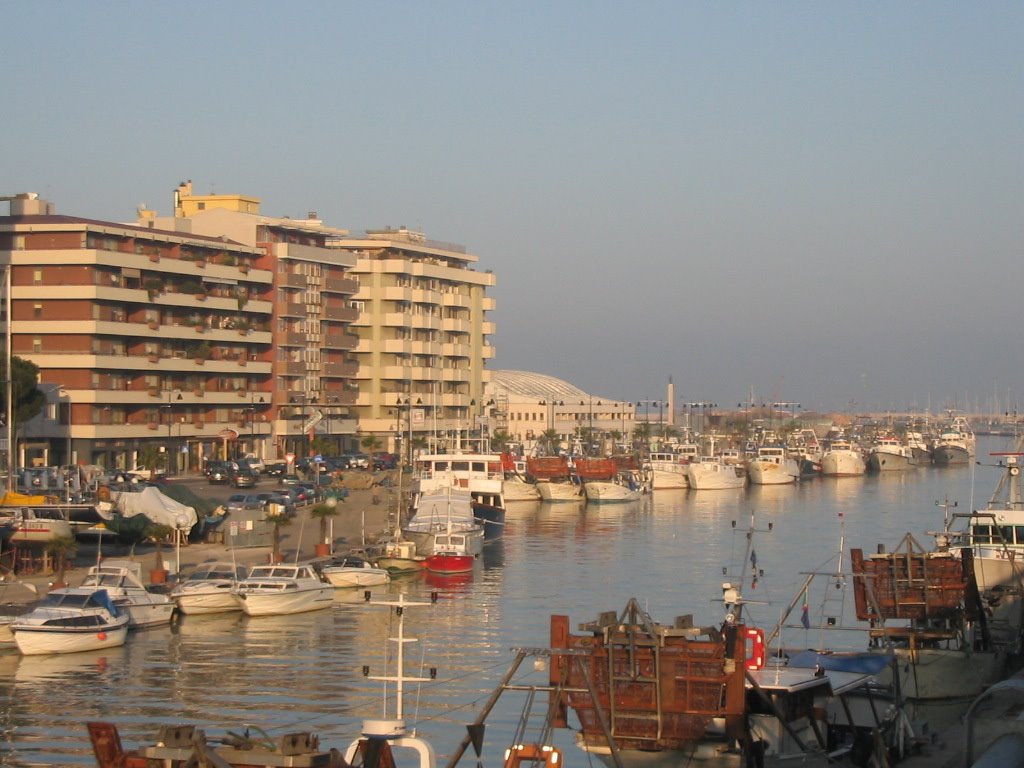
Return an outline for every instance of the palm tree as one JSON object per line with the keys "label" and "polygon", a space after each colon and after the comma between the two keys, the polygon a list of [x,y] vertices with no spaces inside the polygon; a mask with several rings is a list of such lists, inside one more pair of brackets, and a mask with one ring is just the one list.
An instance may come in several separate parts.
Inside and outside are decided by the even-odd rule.
{"label": "palm tree", "polygon": [[271,560],[274,564],[281,561],[280,544],[281,535],[280,531],[282,527],[290,523],[290,519],[282,507],[278,504],[271,512],[269,509],[265,520],[274,526],[273,533]]}
{"label": "palm tree", "polygon": [[319,519],[320,527],[320,533],[318,545],[328,545],[328,518],[337,515],[339,511],[337,505],[339,500],[335,497],[331,496],[313,507],[310,512],[310,516],[315,519]]}
{"label": "palm tree", "polygon": [[65,585],[65,577],[68,558],[73,557],[77,550],[78,544],[76,539],[72,536],[59,536],[46,543],[46,551],[53,559],[56,576],[56,584],[61,585]]}
{"label": "palm tree", "polygon": [[541,438],[546,454],[555,455],[558,451],[560,441],[558,431],[553,428],[549,428],[542,433]]}

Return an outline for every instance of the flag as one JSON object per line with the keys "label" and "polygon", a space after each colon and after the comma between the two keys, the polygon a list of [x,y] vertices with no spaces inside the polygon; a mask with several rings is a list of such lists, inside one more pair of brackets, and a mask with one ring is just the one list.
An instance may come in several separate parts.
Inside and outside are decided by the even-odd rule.
{"label": "flag", "polygon": [[751,553],[750,558],[751,567],[756,569],[757,565],[757,559],[756,550],[751,549]]}
{"label": "flag", "polygon": [[805,629],[809,629],[810,626],[808,596],[806,588],[804,598],[802,609],[801,622]]}

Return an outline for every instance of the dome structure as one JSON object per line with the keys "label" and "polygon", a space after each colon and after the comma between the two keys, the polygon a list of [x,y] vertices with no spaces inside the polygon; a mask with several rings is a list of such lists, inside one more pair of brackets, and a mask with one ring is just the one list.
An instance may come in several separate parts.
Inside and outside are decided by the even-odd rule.
{"label": "dome structure", "polygon": [[535,372],[511,370],[492,371],[489,388],[495,392],[507,392],[510,398],[514,396],[530,399],[577,400],[590,398],[591,394],[559,378]]}

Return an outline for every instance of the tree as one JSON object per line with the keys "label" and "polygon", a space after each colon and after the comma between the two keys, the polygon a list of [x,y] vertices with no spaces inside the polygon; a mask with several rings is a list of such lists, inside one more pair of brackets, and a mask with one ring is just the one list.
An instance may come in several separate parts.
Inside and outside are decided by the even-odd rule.
{"label": "tree", "polygon": [[[15,441],[17,440],[20,426],[38,415],[42,410],[45,403],[45,394],[37,388],[39,377],[39,367],[31,362],[13,355],[11,362],[13,405],[13,425]],[[5,419],[7,411],[7,394],[5,388],[0,387],[0,405]],[[6,356],[0,353],[0,377],[6,376]]]}
{"label": "tree", "polygon": [[377,451],[380,445],[379,439],[373,435],[367,435],[362,438],[360,443],[365,452],[372,454]]}
{"label": "tree", "polygon": [[167,451],[161,452],[156,444],[148,443],[140,451],[139,459],[142,467],[149,471],[149,478],[152,483],[155,479],[155,471],[157,467],[165,463],[167,458]]}
{"label": "tree", "polygon": [[338,515],[338,499],[332,496],[319,503],[312,508],[310,512],[311,517],[319,520],[320,526],[320,534],[318,542],[322,544],[328,543],[328,518]]}
{"label": "tree", "polygon": [[502,429],[496,429],[491,435],[490,439],[493,449],[499,452],[504,452],[507,445],[512,439],[511,435],[506,431]]}
{"label": "tree", "polygon": [[278,563],[281,559],[280,547],[281,533],[281,528],[290,523],[290,519],[282,505],[276,505],[269,507],[265,520],[273,525],[273,534],[271,559],[273,563]]}
{"label": "tree", "polygon": [[560,446],[559,432],[555,429],[551,428],[544,431],[541,437],[545,452],[550,455],[556,455]]}

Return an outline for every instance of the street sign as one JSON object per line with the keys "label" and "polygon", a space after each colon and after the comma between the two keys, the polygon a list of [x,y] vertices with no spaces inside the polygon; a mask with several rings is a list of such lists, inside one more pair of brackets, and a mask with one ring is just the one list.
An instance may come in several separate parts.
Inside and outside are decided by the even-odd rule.
{"label": "street sign", "polygon": [[323,459],[322,455],[318,454],[313,457],[313,461],[316,463],[322,463]]}

